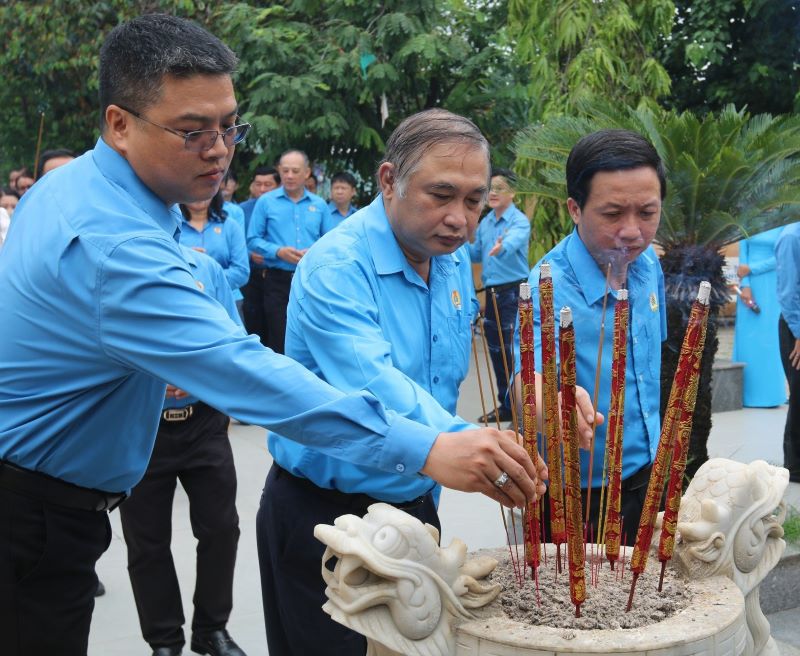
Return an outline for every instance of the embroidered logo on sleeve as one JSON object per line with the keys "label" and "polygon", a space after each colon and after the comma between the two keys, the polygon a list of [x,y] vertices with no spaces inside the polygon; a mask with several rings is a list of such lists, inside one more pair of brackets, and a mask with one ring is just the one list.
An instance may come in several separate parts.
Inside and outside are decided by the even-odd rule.
{"label": "embroidered logo on sleeve", "polygon": [[222,230],[223,229],[219,226],[217,226],[214,228],[214,232],[217,234],[221,234]]}

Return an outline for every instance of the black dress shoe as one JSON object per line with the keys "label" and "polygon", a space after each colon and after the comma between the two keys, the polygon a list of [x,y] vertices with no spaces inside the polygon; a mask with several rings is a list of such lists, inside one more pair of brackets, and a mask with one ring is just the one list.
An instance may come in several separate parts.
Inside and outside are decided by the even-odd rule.
{"label": "black dress shoe", "polygon": [[98,583],[94,595],[95,598],[102,596],[106,593],[106,590],[103,583],[98,578]]}
{"label": "black dress shoe", "polygon": [[173,645],[171,646],[162,646],[154,648],[152,656],[181,656],[182,652],[182,645]]}
{"label": "black dress shoe", "polygon": [[191,647],[192,651],[199,654],[206,654],[212,656],[247,656],[234,641],[225,629],[208,633],[198,634],[192,634]]}
{"label": "black dress shoe", "polygon": [[478,423],[491,425],[500,422],[505,422],[512,421],[513,417],[510,408],[502,406],[497,409],[496,413],[494,410],[483,416],[478,419]]}

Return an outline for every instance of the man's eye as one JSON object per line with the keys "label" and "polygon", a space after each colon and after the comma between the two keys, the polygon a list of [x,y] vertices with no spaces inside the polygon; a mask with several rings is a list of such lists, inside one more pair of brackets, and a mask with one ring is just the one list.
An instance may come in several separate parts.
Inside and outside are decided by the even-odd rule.
{"label": "man's eye", "polygon": [[435,192],[431,194],[436,198],[436,199],[441,201],[445,201],[449,200],[449,196],[445,194],[435,193]]}
{"label": "man's eye", "polygon": [[475,207],[481,204],[481,199],[470,198],[466,198],[466,202],[469,207]]}

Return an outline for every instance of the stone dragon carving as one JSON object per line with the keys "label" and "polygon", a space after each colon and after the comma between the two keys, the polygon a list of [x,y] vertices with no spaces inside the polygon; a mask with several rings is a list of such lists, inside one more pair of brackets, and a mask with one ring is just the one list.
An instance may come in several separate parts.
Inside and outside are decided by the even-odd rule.
{"label": "stone dragon carving", "polygon": [[759,605],[759,585],[772,568],[777,564],[785,548],[782,525],[786,514],[786,505],[783,496],[789,481],[789,471],[759,460],[746,464],[715,457],[700,467],[682,499],[677,522],[678,538],[673,559],[675,566],[693,580],[716,575],[728,576],[740,588],[745,598],[745,609],[748,631],[748,654],[769,656],[778,652],[775,642],[771,637],[769,624]]}
{"label": "stone dragon carving", "polygon": [[[436,529],[389,505],[380,503],[371,505],[363,518],[352,515],[337,517],[334,526],[320,524],[315,527],[314,536],[326,545],[322,566],[328,600],[322,609],[334,619],[368,638],[368,656],[444,656],[455,652],[455,623],[472,617],[468,609],[481,607],[491,602],[500,593],[500,586],[480,583],[497,565],[494,559],[482,557],[467,561],[466,545],[456,538],[446,549],[438,546],[439,536]],[[332,572],[327,565],[334,557],[336,561]]]}

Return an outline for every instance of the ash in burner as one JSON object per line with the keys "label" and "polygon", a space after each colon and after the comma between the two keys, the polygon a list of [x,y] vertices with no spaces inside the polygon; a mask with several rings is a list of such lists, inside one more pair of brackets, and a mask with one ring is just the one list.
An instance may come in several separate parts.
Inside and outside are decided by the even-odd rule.
{"label": "ash in burner", "polygon": [[586,599],[581,605],[581,618],[575,618],[575,607],[570,598],[568,572],[566,562],[556,578],[554,558],[548,557],[547,564],[539,567],[539,602],[533,580],[526,579],[521,590],[507,555],[499,564],[491,576],[492,581],[500,583],[503,588],[500,599],[501,608],[509,618],[522,623],[568,629],[631,629],[659,622],[687,607],[691,599],[691,593],[687,591],[684,580],[668,566],[665,573],[662,592],[657,591],[661,562],[651,557],[645,572],[639,577],[631,611],[625,612],[633,574],[626,563],[623,580],[619,580],[621,563],[617,563],[615,571],[611,571],[608,561],[604,559],[598,575],[598,585],[590,585],[589,559],[587,557],[586,574],[587,589]]}

